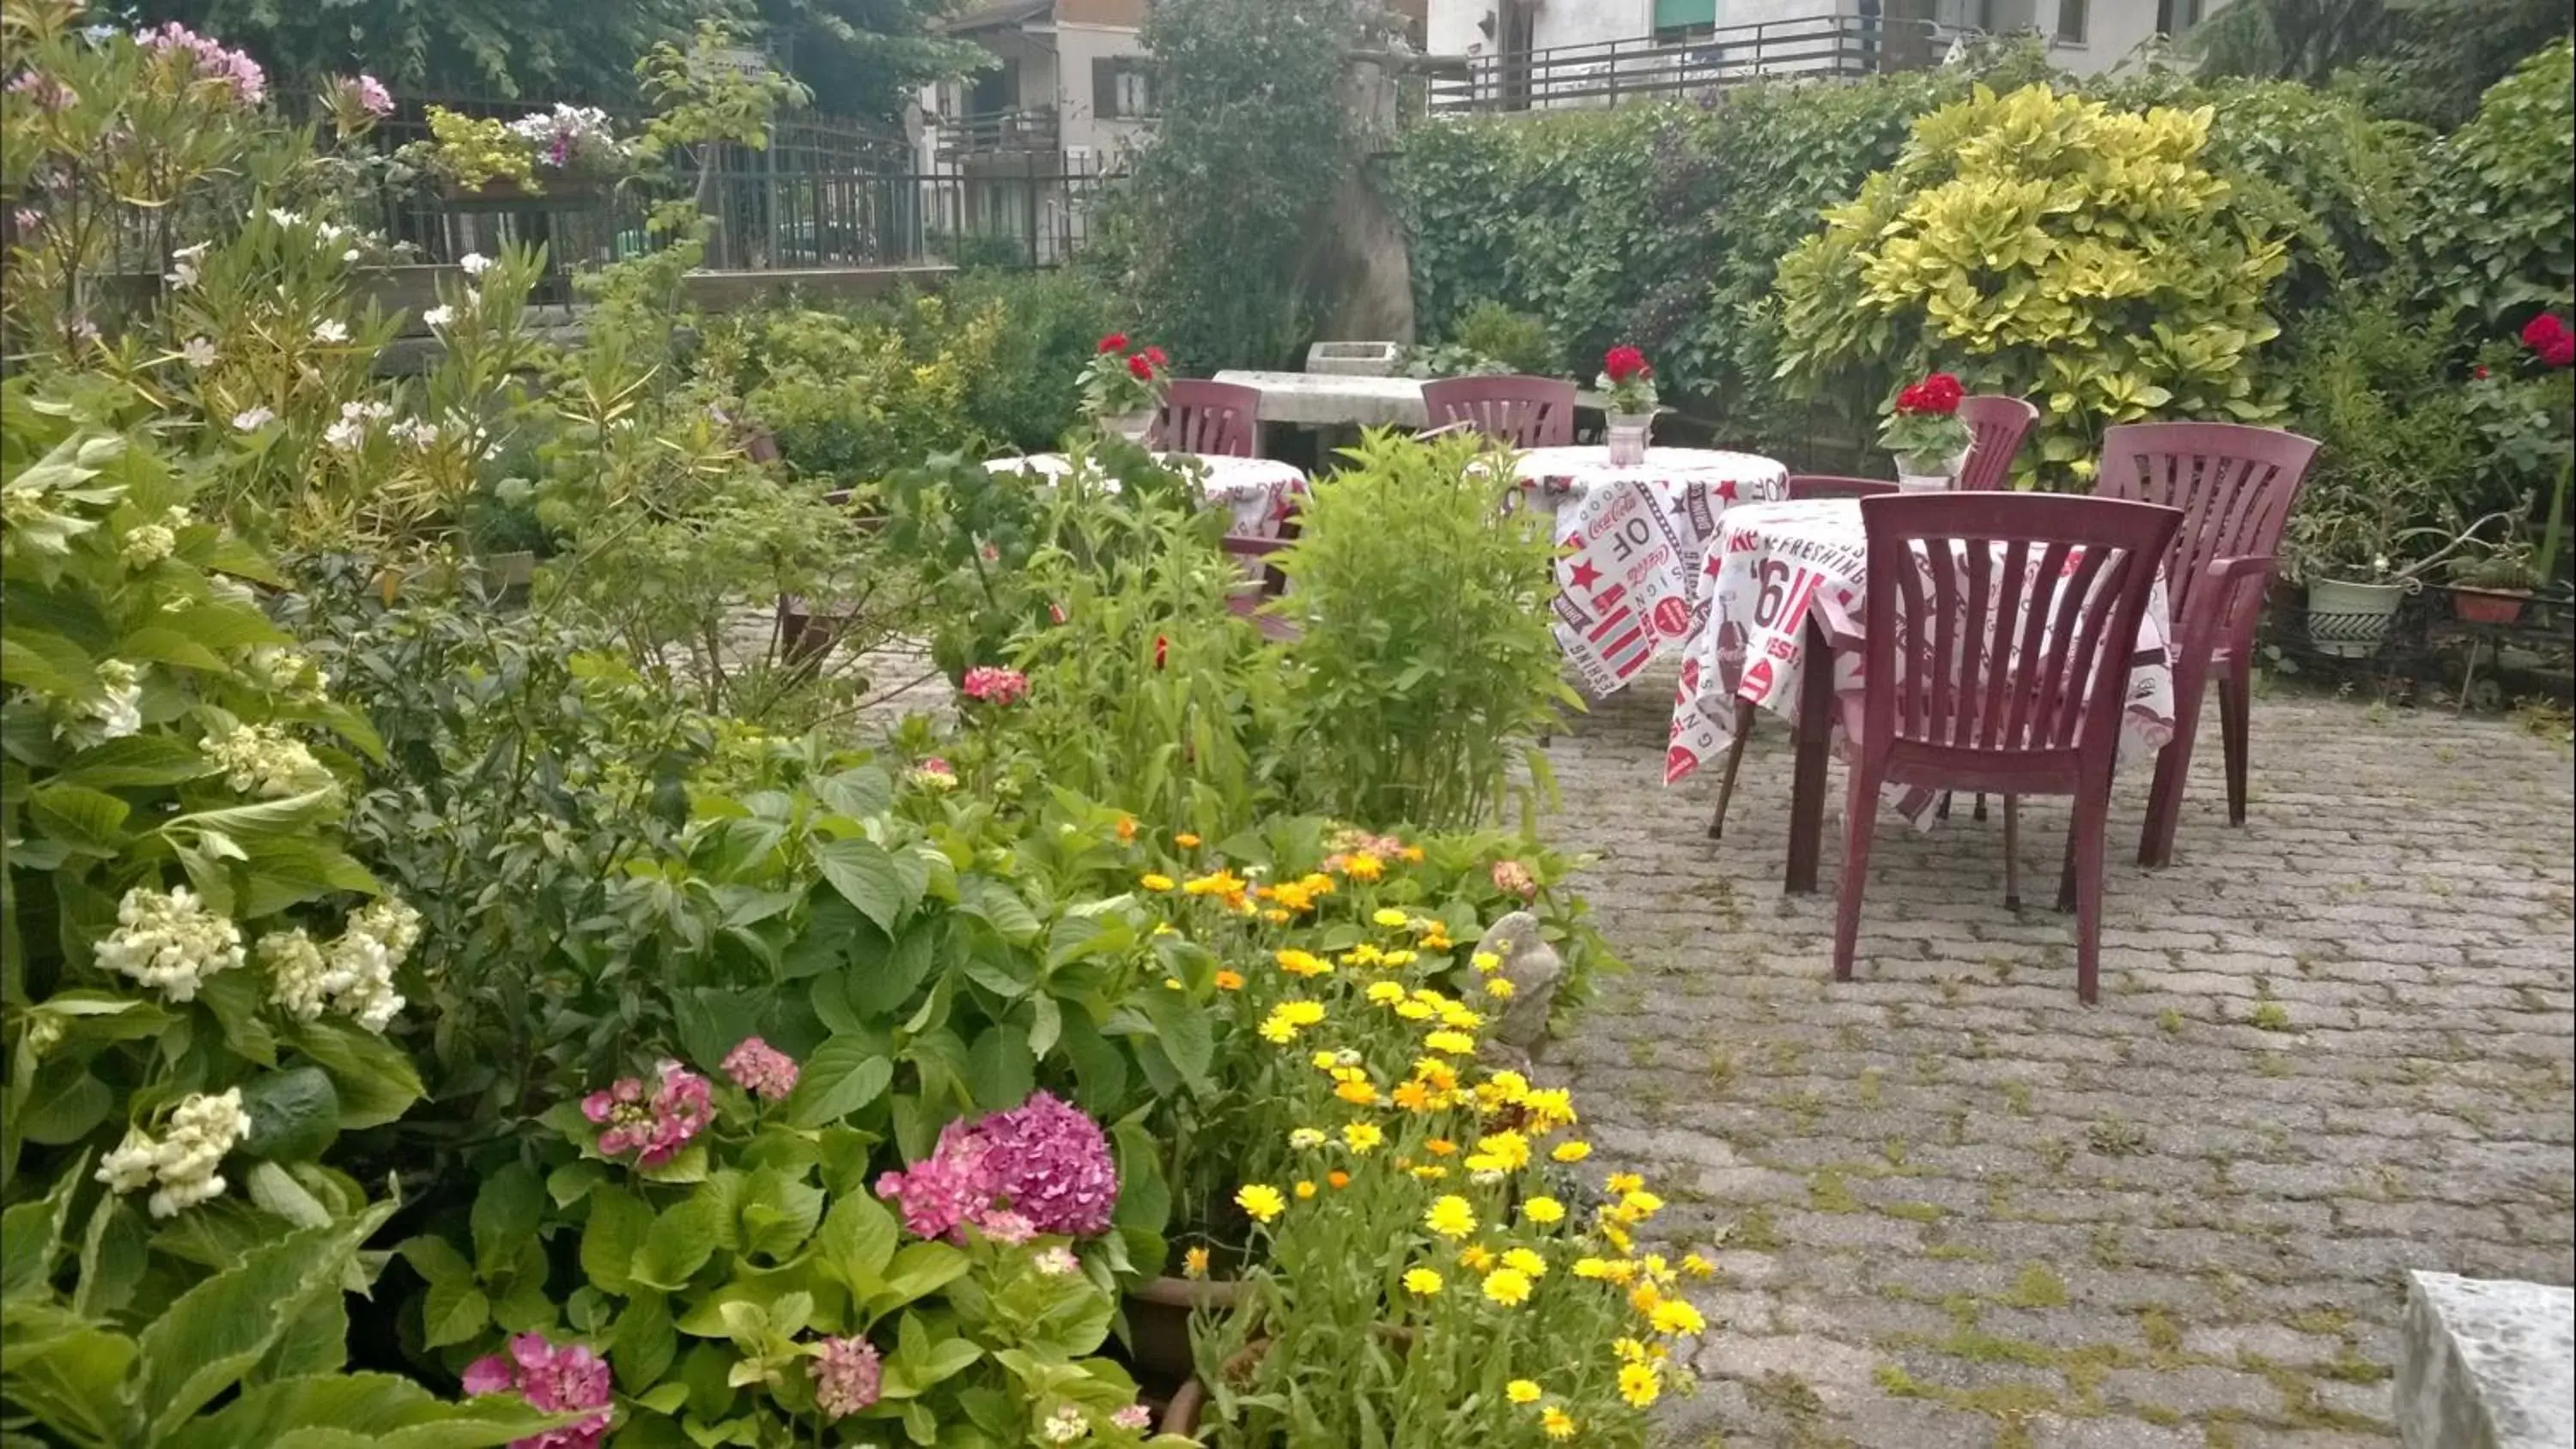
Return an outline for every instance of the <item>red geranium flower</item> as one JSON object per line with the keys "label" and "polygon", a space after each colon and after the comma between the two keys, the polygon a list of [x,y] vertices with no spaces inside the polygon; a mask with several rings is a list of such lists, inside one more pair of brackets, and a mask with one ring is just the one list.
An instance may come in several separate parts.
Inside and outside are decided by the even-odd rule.
{"label": "red geranium flower", "polygon": [[1128,345],[1126,334],[1114,332],[1100,339],[1097,345],[1097,352],[1105,354],[1124,350]]}
{"label": "red geranium flower", "polygon": [[1957,376],[1947,373],[1936,373],[1927,377],[1922,384],[1924,405],[1928,411],[1944,414],[1954,413],[1964,396],[1964,390]]}
{"label": "red geranium flower", "polygon": [[2489,368],[2482,364],[2474,368],[2474,377],[2478,380],[2487,380],[2491,375]]}
{"label": "red geranium flower", "polygon": [[1142,354],[1157,370],[1168,366],[1168,358],[1159,346],[1149,345],[1143,349]]}
{"label": "red geranium flower", "polygon": [[1153,364],[1147,356],[1141,353],[1127,357],[1126,364],[1131,376],[1140,381],[1151,382],[1153,375]]}
{"label": "red geranium flower", "polygon": [[1651,370],[1640,348],[1624,344],[1612,348],[1605,354],[1604,371],[1613,383],[1623,383],[1636,376],[1651,376]]}
{"label": "red geranium flower", "polygon": [[2544,313],[2534,317],[2521,331],[2521,340],[2549,367],[2566,367],[2576,362],[2576,333],[2571,333],[2565,321],[2553,314]]}
{"label": "red geranium flower", "polygon": [[1168,641],[1166,636],[1158,635],[1154,647],[1154,666],[1157,671],[1164,670],[1167,661]]}

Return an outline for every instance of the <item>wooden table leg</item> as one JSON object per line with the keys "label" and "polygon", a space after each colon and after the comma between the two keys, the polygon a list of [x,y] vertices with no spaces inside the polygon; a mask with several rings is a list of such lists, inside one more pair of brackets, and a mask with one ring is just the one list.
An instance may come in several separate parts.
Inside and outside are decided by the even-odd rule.
{"label": "wooden table leg", "polygon": [[1804,665],[1794,733],[1795,754],[1789,840],[1784,887],[1789,894],[1814,893],[1817,889],[1834,693],[1833,689],[1834,657],[1812,613],[1804,631]]}

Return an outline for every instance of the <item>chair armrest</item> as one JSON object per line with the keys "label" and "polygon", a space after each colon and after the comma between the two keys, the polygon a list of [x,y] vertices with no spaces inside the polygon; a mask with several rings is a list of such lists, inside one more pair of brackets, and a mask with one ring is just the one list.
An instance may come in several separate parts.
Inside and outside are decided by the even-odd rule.
{"label": "chair armrest", "polygon": [[1826,615],[1817,612],[1814,616],[1817,627],[1829,649],[1839,653],[1859,653],[1865,645],[1865,637],[1858,632],[1838,626]]}
{"label": "chair armrest", "polygon": [[2271,554],[2222,557],[2208,564],[2201,584],[2183,618],[2176,621],[2173,637],[2177,649],[2204,650],[2214,648],[2219,641],[2234,634],[2248,616],[2245,611],[2260,600],[2278,561]]}

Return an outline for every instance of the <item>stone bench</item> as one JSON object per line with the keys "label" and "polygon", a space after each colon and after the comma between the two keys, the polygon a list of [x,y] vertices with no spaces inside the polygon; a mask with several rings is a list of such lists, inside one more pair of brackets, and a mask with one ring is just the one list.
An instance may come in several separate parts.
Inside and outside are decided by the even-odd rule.
{"label": "stone bench", "polygon": [[2415,1272],[2411,1274],[2393,1408],[2407,1449],[2576,1449],[2576,1293],[2576,1289],[2506,1281],[2475,1280],[2444,1273]]}

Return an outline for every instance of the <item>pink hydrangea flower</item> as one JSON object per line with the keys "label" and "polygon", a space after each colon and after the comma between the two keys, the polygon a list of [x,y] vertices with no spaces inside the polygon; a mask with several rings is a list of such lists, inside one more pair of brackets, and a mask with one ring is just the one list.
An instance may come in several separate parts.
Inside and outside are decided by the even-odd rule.
{"label": "pink hydrangea flower", "polygon": [[899,1203],[907,1230],[923,1238],[960,1237],[960,1225],[977,1222],[991,1207],[995,1189],[986,1160],[986,1143],[976,1129],[962,1122],[952,1122],[943,1130],[931,1157],[902,1172],[890,1171],[881,1175],[875,1189],[879,1197]]}
{"label": "pink hydrangea flower", "polygon": [[1538,887],[1533,875],[1524,864],[1511,860],[1497,861],[1490,870],[1493,883],[1498,890],[1525,900],[1534,898]]}
{"label": "pink hydrangea flower", "polygon": [[722,1061],[722,1068],[732,1081],[756,1097],[765,1100],[783,1100],[793,1092],[799,1078],[799,1066],[792,1058],[770,1046],[759,1036],[743,1039]]}
{"label": "pink hydrangea flower", "polygon": [[962,682],[962,690],[970,699],[1002,706],[1010,705],[1025,696],[1028,688],[1027,676],[1018,670],[994,666],[978,666],[967,671]]}
{"label": "pink hydrangea flower", "polygon": [[815,1385],[817,1406],[830,1421],[867,1409],[879,1399],[881,1385],[881,1365],[879,1353],[865,1338],[829,1338],[822,1340],[809,1369]]}
{"label": "pink hydrangea flower", "polygon": [[509,1449],[596,1449],[610,1426],[613,1389],[609,1365],[585,1345],[555,1345],[540,1334],[529,1333],[512,1338],[507,1355],[491,1355],[475,1361],[463,1374],[463,1389],[469,1397],[515,1391],[533,1407],[545,1413],[586,1413],[573,1424],[513,1441]]}
{"label": "pink hydrangea flower", "polygon": [[1037,1229],[1025,1216],[1007,1209],[998,1209],[982,1213],[979,1225],[986,1236],[994,1242],[1007,1246],[1018,1246],[1026,1243],[1037,1235]]}
{"label": "pink hydrangea flower", "polygon": [[1041,1090],[1017,1108],[986,1118],[981,1127],[995,1186],[1011,1210],[1024,1217],[1041,1232],[1076,1237],[1094,1236],[1108,1230],[1118,1191],[1117,1171],[1103,1132],[1093,1118]]}
{"label": "pink hydrangea flower", "polygon": [[711,1083],[673,1060],[658,1066],[658,1079],[649,1096],[639,1078],[621,1078],[608,1089],[590,1094],[581,1104],[586,1119],[605,1128],[595,1144],[602,1155],[617,1157],[634,1151],[638,1167],[653,1168],[668,1162],[712,1120]]}
{"label": "pink hydrangea flower", "polygon": [[958,783],[954,767],[942,757],[931,757],[925,759],[906,773],[906,779],[911,785],[928,793],[941,794],[953,790]]}
{"label": "pink hydrangea flower", "polygon": [[1151,1427],[1151,1413],[1143,1404],[1130,1404],[1114,1412],[1111,1416],[1111,1422],[1119,1428],[1134,1431],[1144,1431]]}

